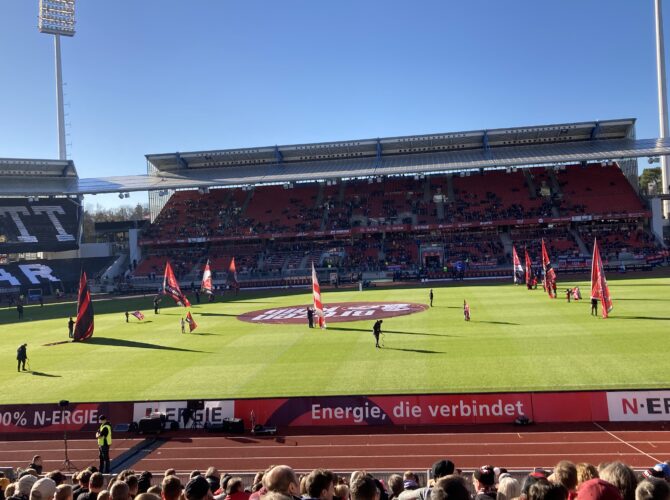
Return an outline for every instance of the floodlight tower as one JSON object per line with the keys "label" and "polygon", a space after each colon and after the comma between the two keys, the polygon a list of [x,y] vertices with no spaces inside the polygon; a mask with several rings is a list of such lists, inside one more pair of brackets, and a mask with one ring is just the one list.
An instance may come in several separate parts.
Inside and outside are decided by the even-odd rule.
{"label": "floodlight tower", "polygon": [[60,38],[61,35],[71,37],[75,35],[75,0],[39,0],[39,32],[54,35],[57,101],[57,121],[59,145],[59,160],[67,160],[64,115],[63,90],[61,61]]}
{"label": "floodlight tower", "polygon": [[[660,138],[663,139],[668,136],[667,96],[664,47],[663,28],[662,9],[661,0],[655,0],[656,55],[657,69],[657,77],[660,131]],[[661,157],[662,194],[670,194],[670,167],[666,155]],[[670,219],[670,202],[666,200],[662,201],[663,213],[666,219]]]}

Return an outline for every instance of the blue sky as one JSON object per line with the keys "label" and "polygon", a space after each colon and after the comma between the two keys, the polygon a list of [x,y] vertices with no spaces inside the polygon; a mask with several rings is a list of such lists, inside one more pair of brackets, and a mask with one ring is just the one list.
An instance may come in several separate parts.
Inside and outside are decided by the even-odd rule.
{"label": "blue sky", "polygon": [[[113,0],[77,1],[77,34],[62,43],[69,150],[81,177],[140,174],[146,171],[144,154],[405,135],[626,117],[636,117],[639,138],[658,137],[653,0],[466,0],[266,0]],[[53,39],[37,31],[38,0],[2,0],[0,42],[0,157],[57,158]],[[87,197],[86,203],[112,205],[121,202],[115,195]],[[146,194],[133,196],[129,201],[146,201]]]}

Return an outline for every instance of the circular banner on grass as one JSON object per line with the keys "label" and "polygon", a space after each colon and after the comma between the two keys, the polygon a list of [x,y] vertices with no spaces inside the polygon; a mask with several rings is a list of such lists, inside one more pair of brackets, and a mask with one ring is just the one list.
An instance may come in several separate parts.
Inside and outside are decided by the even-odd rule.
{"label": "circular banner on grass", "polygon": [[[345,302],[324,305],[324,314],[328,323],[381,319],[417,313],[424,311],[429,307],[423,304],[398,302]],[[238,320],[254,323],[283,324],[303,324],[307,322],[307,305],[296,305],[287,307],[258,310],[245,313],[237,316]]]}

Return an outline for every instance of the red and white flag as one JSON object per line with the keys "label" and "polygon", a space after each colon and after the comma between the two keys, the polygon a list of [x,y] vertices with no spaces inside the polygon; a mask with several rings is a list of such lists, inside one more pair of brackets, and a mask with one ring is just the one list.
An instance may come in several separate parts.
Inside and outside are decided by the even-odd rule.
{"label": "red and white flag", "polygon": [[541,240],[542,254],[542,262],[544,274],[544,278],[546,289],[548,293],[551,298],[556,298],[553,289],[556,282],[556,276],[555,272],[552,267],[550,259],[543,239]]}
{"label": "red and white flag", "polygon": [[194,331],[198,326],[194,319],[189,311],[186,316],[185,321],[188,323],[190,332]]}
{"label": "red and white flag", "polygon": [[522,276],[524,271],[515,247],[513,244],[513,279],[515,284],[519,284],[522,280]]}
{"label": "red and white flag", "polygon": [[78,294],[77,315],[76,324],[74,330],[73,341],[84,341],[88,339],[93,335],[94,329],[94,315],[91,297],[87,283],[86,273],[82,269],[80,277],[79,290]]}
{"label": "red and white flag", "polygon": [[314,311],[318,319],[318,323],[321,328],[326,328],[326,324],[321,297],[320,286],[317,277],[313,262],[312,263],[312,280],[313,302]]}
{"label": "red and white flag", "polygon": [[191,305],[186,296],[182,293],[169,261],[166,261],[166,265],[164,274],[163,291],[164,294],[171,297],[179,306],[190,307]]}
{"label": "red and white flag", "polygon": [[235,288],[238,284],[237,270],[236,272],[235,258],[233,256],[229,266],[229,273],[232,274],[232,282]]}
{"label": "red and white flag", "polygon": [[596,240],[594,238],[594,246],[592,262],[591,279],[591,298],[596,299],[601,301],[602,318],[607,318],[609,313],[613,310],[613,305],[603,267],[602,262]]}
{"label": "red and white flag", "polygon": [[131,313],[131,314],[139,320],[144,320],[144,316],[142,312],[138,310]]}
{"label": "red and white flag", "polygon": [[526,283],[530,288],[532,277],[532,264],[526,247],[525,250],[525,279]]}
{"label": "red and white flag", "polygon": [[204,270],[201,285],[201,291],[208,294],[212,295],[212,278],[209,259],[208,259]]}

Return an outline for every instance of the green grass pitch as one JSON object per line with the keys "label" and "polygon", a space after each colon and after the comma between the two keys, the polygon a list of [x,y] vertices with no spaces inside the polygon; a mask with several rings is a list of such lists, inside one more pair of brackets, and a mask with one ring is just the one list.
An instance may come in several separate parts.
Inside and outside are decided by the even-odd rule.
{"label": "green grass pitch", "polygon": [[[18,323],[15,309],[0,309],[1,379],[0,403],[31,403],[59,401],[111,401],[284,396],[563,390],[670,387],[670,279],[610,279],[615,309],[607,320],[590,316],[589,300],[567,303],[559,287],[559,299],[551,300],[540,290],[529,292],[523,287],[509,284],[489,285],[435,286],[435,307],[424,312],[385,320],[385,349],[375,350],[370,321],[334,323],[325,331],[307,329],[306,325],[261,325],[242,322],[235,317],[246,311],[310,303],[309,291],[247,293],[218,303],[195,305],[191,311],[200,327],[192,334],[181,335],[179,321],[185,310],[171,305],[154,316],[150,297],[95,301],[95,335],[88,343],[52,343],[67,341],[67,318],[75,313],[74,303],[25,307],[25,319]],[[397,301],[428,303],[428,287],[414,288],[383,288],[363,291],[324,291],[325,304],[355,301]],[[27,341],[31,372],[16,373],[16,347]],[[146,321],[125,323],[124,311],[139,309],[145,313]],[[472,309],[472,322],[465,323],[462,314],[463,299],[467,299]],[[569,283],[580,287],[588,297],[588,283]]]}

